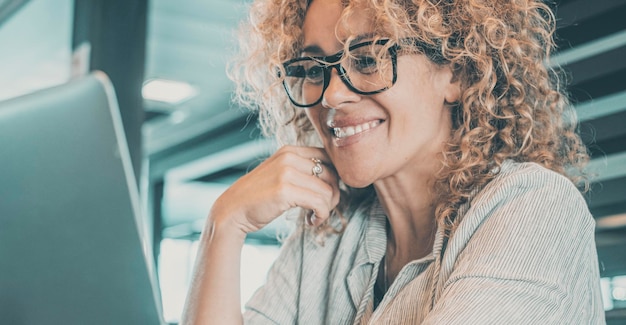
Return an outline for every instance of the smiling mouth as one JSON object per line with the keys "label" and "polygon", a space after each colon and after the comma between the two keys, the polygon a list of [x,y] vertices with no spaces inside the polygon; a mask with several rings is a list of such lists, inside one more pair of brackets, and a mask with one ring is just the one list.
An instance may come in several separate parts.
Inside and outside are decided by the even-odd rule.
{"label": "smiling mouth", "polygon": [[382,120],[374,120],[357,125],[353,126],[340,127],[336,127],[331,129],[333,134],[336,138],[340,139],[355,135],[367,131],[376,127],[382,123]]}

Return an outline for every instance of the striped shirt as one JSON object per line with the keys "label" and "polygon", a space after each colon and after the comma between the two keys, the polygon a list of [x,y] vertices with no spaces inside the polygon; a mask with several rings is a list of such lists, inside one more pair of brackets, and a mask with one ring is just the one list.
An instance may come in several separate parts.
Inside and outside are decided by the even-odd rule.
{"label": "striped shirt", "polygon": [[266,284],[256,292],[246,306],[243,319],[246,324],[545,324],[605,324],[601,298],[599,268],[594,238],[594,221],[581,194],[568,179],[536,164],[506,161],[497,176],[461,209],[462,221],[444,248],[443,230],[438,230],[431,254],[407,264],[399,273],[377,308],[373,308],[374,288],[381,262],[386,250],[386,215],[378,202],[366,213],[352,215],[344,233],[328,237],[323,246],[316,244],[309,232],[296,231],[284,244],[280,254],[269,272]]}

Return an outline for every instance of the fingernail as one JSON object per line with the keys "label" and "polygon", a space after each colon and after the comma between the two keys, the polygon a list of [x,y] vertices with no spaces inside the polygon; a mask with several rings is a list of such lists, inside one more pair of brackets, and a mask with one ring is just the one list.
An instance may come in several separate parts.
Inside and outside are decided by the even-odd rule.
{"label": "fingernail", "polygon": [[310,218],[311,225],[314,225],[316,220],[316,215],[317,214],[313,213]]}

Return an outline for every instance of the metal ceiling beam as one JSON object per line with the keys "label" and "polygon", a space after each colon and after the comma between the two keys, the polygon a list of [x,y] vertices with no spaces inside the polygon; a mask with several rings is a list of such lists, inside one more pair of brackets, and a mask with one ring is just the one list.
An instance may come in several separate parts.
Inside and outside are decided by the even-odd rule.
{"label": "metal ceiling beam", "polygon": [[626,30],[624,30],[587,43],[583,45],[557,53],[551,57],[550,62],[551,66],[564,66],[587,59],[600,54],[608,52],[621,47],[626,46]]}
{"label": "metal ceiling beam", "polygon": [[557,22],[557,28],[564,28],[578,23],[581,21],[595,17],[615,9],[625,4],[624,0],[575,0],[559,6],[557,6],[556,14],[559,19]]}
{"label": "metal ceiling beam", "polygon": [[195,117],[193,123],[190,123],[184,127],[178,127],[170,132],[160,132],[158,127],[152,133],[150,129],[144,129],[145,140],[144,145],[144,153],[147,157],[154,156],[168,149],[192,140],[221,127],[246,117],[247,115],[240,111],[233,109],[228,109],[220,113],[215,115],[210,118],[204,119]]}
{"label": "metal ceiling beam", "polygon": [[218,172],[225,169],[258,159],[263,159],[270,155],[274,148],[274,142],[268,139],[259,139],[243,143],[226,149],[214,154],[206,156],[196,160],[171,169],[166,174],[166,182],[185,182],[192,181],[200,177]]}
{"label": "metal ceiling beam", "polygon": [[230,25],[232,25],[241,19],[248,12],[246,3],[251,1],[214,0],[208,1],[184,0],[175,1],[167,0],[152,0],[150,11],[153,13],[166,13],[174,15],[178,15],[186,19],[192,18],[207,21],[223,21]]}
{"label": "metal ceiling beam", "polygon": [[[208,134],[204,134],[201,138],[191,141],[195,143],[186,143],[177,147],[161,153],[150,158],[150,179],[163,179],[167,173],[171,170],[194,162],[203,159],[207,156],[213,156],[222,152],[258,138],[258,131],[255,133],[251,128],[246,132],[238,132],[246,122],[241,120],[235,122],[237,132],[228,132],[218,130]],[[198,178],[205,176],[207,174],[197,174]],[[192,178],[191,173],[186,173],[186,177]],[[253,159],[257,156],[250,156]],[[226,168],[226,166],[221,167]]]}
{"label": "metal ceiling beam", "polygon": [[597,99],[593,99],[576,106],[577,113],[579,122],[582,122],[600,118],[617,113],[622,111],[626,111],[626,91],[614,94]]}
{"label": "metal ceiling beam", "polygon": [[[596,221],[596,230],[601,231],[618,228],[622,227],[626,227],[626,213],[622,214],[614,215],[601,218]],[[626,238],[622,238],[625,240],[626,242]]]}
{"label": "metal ceiling beam", "polygon": [[[236,19],[224,19],[222,18],[212,19],[205,17],[194,18],[187,15],[175,14],[170,12],[158,11],[150,15],[149,25],[151,28],[151,33],[155,32],[154,36],[176,36],[196,42],[206,43],[206,37],[219,36],[223,36],[223,34],[217,35],[207,33],[220,30],[232,32],[235,25]],[[189,34],[181,34],[178,32],[186,32]]]}
{"label": "metal ceiling beam", "polygon": [[596,55],[574,63],[568,64],[566,68],[568,72],[571,76],[570,87],[577,87],[583,84],[609,77],[617,71],[623,71],[626,67],[626,60],[623,59],[626,57],[626,42],[621,47],[605,51]]}
{"label": "metal ceiling beam", "polygon": [[626,152],[620,152],[622,153],[615,154],[600,158],[593,159],[589,164],[587,169],[592,172],[598,175],[591,180],[594,182],[600,182],[608,180],[622,177],[626,176]]}
{"label": "metal ceiling beam", "polygon": [[178,43],[180,44],[158,41],[150,41],[148,44],[149,50],[156,54],[146,60],[158,68],[162,68],[157,65],[166,64],[165,68],[172,66],[175,70],[179,65],[186,66],[195,66],[198,73],[203,73],[199,67],[217,67],[222,71],[226,71],[223,67],[230,54],[223,49],[218,51],[213,47],[190,43]]}
{"label": "metal ceiling beam", "polygon": [[0,0],[0,27],[16,12],[26,4],[30,0]]}

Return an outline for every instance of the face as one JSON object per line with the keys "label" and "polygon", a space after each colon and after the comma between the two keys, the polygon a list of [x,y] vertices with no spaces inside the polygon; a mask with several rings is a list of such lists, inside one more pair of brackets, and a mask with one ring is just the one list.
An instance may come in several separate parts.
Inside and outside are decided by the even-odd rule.
{"label": "face", "polygon": [[[437,165],[437,154],[441,151],[443,144],[449,137],[451,129],[451,114],[445,103],[457,101],[459,94],[459,89],[449,68],[437,66],[420,54],[398,54],[397,81],[390,89],[376,95],[360,95],[350,90],[341,80],[336,70],[332,70],[330,81],[320,104],[306,109],[306,113],[319,135],[340,177],[347,185],[360,188],[389,179],[411,177],[425,173],[433,173],[433,166]],[[372,33],[365,9],[357,12],[349,22],[350,33],[336,28],[342,9],[341,0],[313,0],[306,14],[303,29],[304,37],[303,56],[328,56],[343,49],[342,41],[349,36],[362,36]]]}

